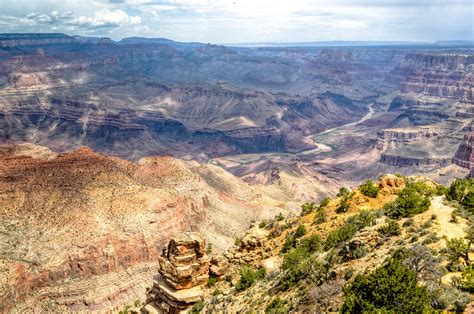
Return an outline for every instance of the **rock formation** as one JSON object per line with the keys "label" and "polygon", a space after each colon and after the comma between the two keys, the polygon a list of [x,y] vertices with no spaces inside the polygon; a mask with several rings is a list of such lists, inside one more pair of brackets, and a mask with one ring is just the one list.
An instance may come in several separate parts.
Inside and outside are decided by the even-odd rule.
{"label": "rock formation", "polygon": [[453,163],[465,168],[469,169],[474,168],[474,131],[470,131],[469,133],[465,135],[463,140],[458,149],[453,159]]}
{"label": "rock formation", "polygon": [[421,140],[437,136],[438,132],[434,130],[427,128],[406,128],[404,129],[386,129],[377,133],[377,139],[376,148],[380,150],[384,150],[388,148],[394,148],[402,144]]}
{"label": "rock formation", "polygon": [[474,56],[466,54],[428,53],[410,53],[406,55],[404,62],[399,65],[393,72],[401,74],[404,78],[401,84],[401,91],[405,93],[422,93],[428,95],[449,98],[462,99],[468,101],[474,101],[472,88],[474,81],[474,71],[473,73]]}
{"label": "rock formation", "polygon": [[[262,216],[269,217],[274,212],[283,210],[284,203],[268,195],[258,186],[250,187],[242,181],[219,168],[167,157],[147,157],[136,163],[99,154],[86,147],[72,152],[58,154],[33,144],[0,146],[0,246],[1,252],[0,287],[0,312],[19,311],[48,307],[52,311],[106,311],[142,296],[143,290],[157,270],[159,260],[157,247],[174,234],[185,231],[201,231],[207,238],[218,239],[213,245],[216,250],[223,250],[232,242],[236,234],[244,233],[253,218]],[[218,277],[222,275],[223,264],[215,261],[212,268]]]}
{"label": "rock formation", "polygon": [[158,258],[160,267],[159,273],[154,279],[152,288],[148,291],[147,298],[147,303],[151,306],[165,313],[175,314],[184,311],[197,302],[201,300],[204,293],[202,289],[207,282],[209,277],[210,258],[206,254],[206,242],[202,236],[197,233],[183,233],[173,236],[167,245],[163,250],[162,255]]}

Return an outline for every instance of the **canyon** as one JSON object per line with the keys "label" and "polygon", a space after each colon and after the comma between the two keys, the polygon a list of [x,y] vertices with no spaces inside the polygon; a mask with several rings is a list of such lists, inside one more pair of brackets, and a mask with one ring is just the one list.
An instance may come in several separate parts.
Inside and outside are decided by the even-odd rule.
{"label": "canyon", "polygon": [[[234,47],[134,37],[116,41],[105,38],[70,36],[62,34],[0,34],[0,209],[2,217],[0,228],[0,311],[106,311],[143,298],[145,289],[159,272],[160,264],[173,264],[168,271],[184,266],[175,262],[182,257],[178,251],[175,260],[162,252],[177,249],[167,241],[182,232],[198,232],[219,254],[232,247],[235,239],[242,236],[253,222],[271,218],[280,213],[292,217],[303,202],[318,202],[327,196],[334,197],[341,186],[355,187],[368,178],[375,179],[383,174],[420,175],[445,185],[473,174],[474,50],[468,45],[445,47],[433,45],[418,46],[328,47]],[[167,293],[174,279],[161,272],[162,280],[153,285],[154,295]],[[202,258],[202,248],[196,248],[197,255],[189,258],[195,262]],[[189,250],[186,240],[174,239]],[[219,263],[210,259],[210,267]]]}

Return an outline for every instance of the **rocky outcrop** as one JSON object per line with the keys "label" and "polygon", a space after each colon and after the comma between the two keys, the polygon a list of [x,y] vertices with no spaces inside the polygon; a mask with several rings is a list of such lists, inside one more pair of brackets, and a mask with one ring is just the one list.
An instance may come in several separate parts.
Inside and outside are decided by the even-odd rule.
{"label": "rocky outcrop", "polygon": [[455,154],[453,158],[453,163],[465,168],[469,169],[474,168],[474,130],[465,135],[463,140]]}
{"label": "rocky outcrop", "polygon": [[418,167],[422,166],[431,167],[441,167],[448,166],[452,162],[451,158],[446,158],[424,157],[416,157],[395,155],[385,154],[381,154],[380,162],[391,166],[404,167],[416,166]]}
{"label": "rocky outcrop", "polygon": [[405,180],[401,177],[391,174],[388,174],[381,176],[377,182],[376,183],[381,190],[385,193],[388,194],[396,194],[405,187]]}
{"label": "rocky outcrop", "polygon": [[201,300],[204,293],[202,289],[207,282],[209,277],[210,258],[206,254],[206,242],[202,236],[196,233],[183,233],[174,236],[163,250],[162,255],[158,258],[160,267],[159,273],[154,279],[152,288],[147,292],[147,303],[165,313],[175,314],[184,311],[197,302]]}
{"label": "rocky outcrop", "polygon": [[437,131],[427,128],[413,129],[410,128],[406,129],[388,129],[377,132],[377,139],[376,148],[380,150],[385,150],[389,148],[395,148],[403,144],[430,138],[437,136],[439,134]]}
{"label": "rocky outcrop", "polygon": [[411,109],[415,108],[422,109],[439,109],[446,105],[440,102],[434,102],[416,99],[404,97],[402,96],[396,96],[390,104],[389,111],[397,111]]}
{"label": "rocky outcrop", "polygon": [[225,257],[233,264],[250,265],[259,265],[260,261],[268,257],[273,247],[266,239],[268,235],[268,232],[259,228],[255,223],[250,228],[237,246],[233,246],[225,253]]}
{"label": "rocky outcrop", "polygon": [[396,128],[399,127],[408,127],[413,126],[428,125],[440,122],[445,120],[449,118],[447,114],[438,111],[430,110],[418,109],[414,108],[412,109],[408,109],[398,116],[390,123],[390,127]]}

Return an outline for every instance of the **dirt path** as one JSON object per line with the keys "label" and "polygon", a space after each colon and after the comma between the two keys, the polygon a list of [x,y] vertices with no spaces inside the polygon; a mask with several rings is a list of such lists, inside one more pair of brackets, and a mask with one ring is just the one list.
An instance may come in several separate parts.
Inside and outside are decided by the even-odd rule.
{"label": "dirt path", "polygon": [[439,223],[437,230],[438,236],[442,237],[445,236],[449,239],[454,238],[464,237],[466,232],[465,231],[467,227],[466,220],[460,217],[456,218],[459,220],[455,223],[451,222],[451,215],[454,209],[453,207],[443,204],[444,197],[440,196],[437,196],[432,199],[430,208],[422,215],[424,219],[428,218],[433,214],[437,215],[437,220]]}

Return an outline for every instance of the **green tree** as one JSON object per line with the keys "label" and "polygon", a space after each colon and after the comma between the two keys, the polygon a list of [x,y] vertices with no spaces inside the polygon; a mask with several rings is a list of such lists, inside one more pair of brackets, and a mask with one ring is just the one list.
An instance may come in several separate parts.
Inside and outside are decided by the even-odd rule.
{"label": "green tree", "polygon": [[452,264],[458,263],[460,258],[462,258],[468,267],[470,265],[469,250],[470,252],[471,240],[465,240],[461,238],[454,238],[446,241],[445,255]]}
{"label": "green tree", "polygon": [[301,205],[301,216],[307,215],[308,214],[316,208],[317,208],[317,205],[313,202],[308,202]]}
{"label": "green tree", "polygon": [[426,288],[418,285],[415,274],[408,268],[402,265],[398,259],[390,259],[387,264],[377,269],[373,272],[367,275],[357,275],[353,283],[344,288],[344,303],[342,307],[342,312],[347,313],[378,312],[413,313],[420,313],[429,307],[429,297]]}
{"label": "green tree", "polygon": [[303,236],[307,233],[306,227],[302,224],[300,224],[296,230],[295,233],[295,238],[299,238]]}
{"label": "green tree", "polygon": [[378,195],[380,188],[373,183],[371,179],[367,180],[360,186],[360,190],[362,194],[369,197],[374,198]]}
{"label": "green tree", "polygon": [[417,214],[419,214],[427,210],[430,205],[430,201],[429,196],[423,194],[417,191],[417,189],[412,187],[407,186],[398,194],[398,198],[394,201],[385,205],[384,210],[387,216],[397,219],[401,217],[411,217]]}
{"label": "green tree", "polygon": [[244,266],[240,271],[240,278],[236,285],[235,286],[236,291],[241,291],[245,290],[254,284],[256,280],[264,278],[266,274],[266,270],[262,267],[260,268],[256,271],[250,267],[248,266]]}
{"label": "green tree", "polygon": [[461,290],[471,293],[474,293],[474,265],[471,264],[462,272],[460,282],[460,286]]}

